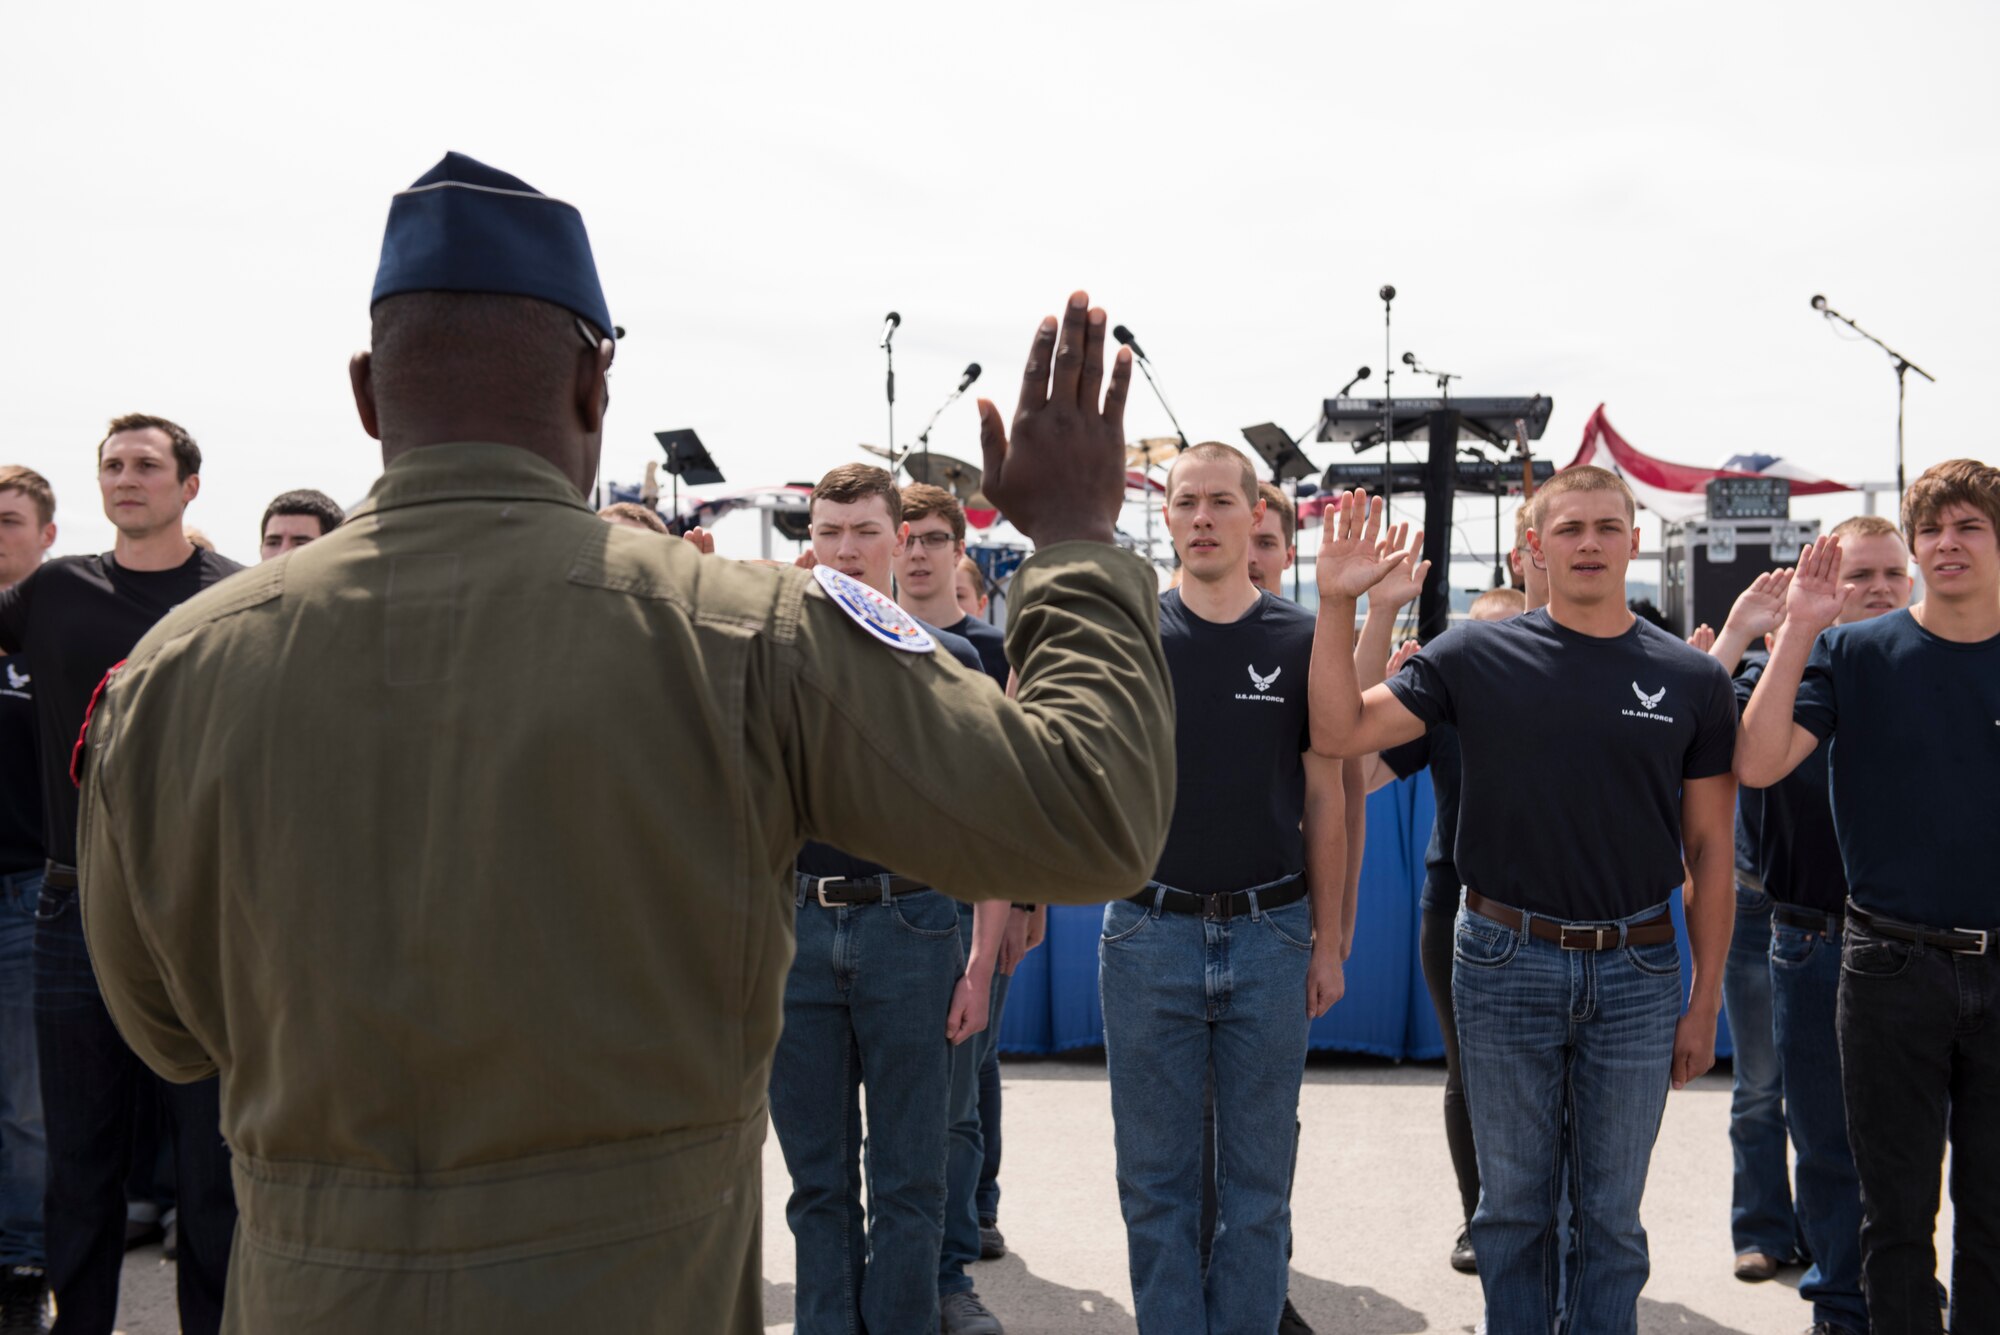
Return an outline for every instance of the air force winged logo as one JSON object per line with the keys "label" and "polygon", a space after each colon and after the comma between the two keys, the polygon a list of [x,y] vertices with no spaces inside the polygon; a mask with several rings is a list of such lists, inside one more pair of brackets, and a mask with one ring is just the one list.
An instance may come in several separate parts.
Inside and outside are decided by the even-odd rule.
{"label": "air force winged logo", "polygon": [[1649,711],[1656,710],[1664,696],[1666,688],[1662,688],[1650,694],[1644,691],[1636,682],[1632,682],[1632,688],[1643,709]]}
{"label": "air force winged logo", "polygon": [[895,603],[875,590],[827,565],[816,565],[813,574],[834,604],[871,635],[893,648],[912,653],[933,653],[937,643],[918,622]]}
{"label": "air force winged logo", "polygon": [[1269,675],[1260,675],[1252,664],[1247,668],[1255,691],[1259,693],[1267,692],[1276,680],[1282,671],[1282,666],[1275,668]]}
{"label": "air force winged logo", "polygon": [[31,674],[19,672],[13,664],[9,662],[6,666],[7,684],[10,690],[23,691],[31,683]]}

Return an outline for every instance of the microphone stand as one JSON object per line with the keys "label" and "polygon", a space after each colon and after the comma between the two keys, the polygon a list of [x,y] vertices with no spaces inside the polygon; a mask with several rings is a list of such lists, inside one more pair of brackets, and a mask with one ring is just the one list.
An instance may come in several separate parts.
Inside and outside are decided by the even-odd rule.
{"label": "microphone stand", "polygon": [[925,460],[926,477],[928,480],[929,444],[929,436],[941,414],[957,400],[968,386],[962,384],[950,394],[933,414],[917,441]]}
{"label": "microphone stand", "polygon": [[1825,318],[1842,322],[1884,351],[1892,360],[1898,384],[1898,401],[1896,435],[1896,483],[1899,512],[1905,485],[1904,445],[1904,416],[1907,372],[1913,371],[1935,384],[1936,378],[1878,338],[1861,327],[1852,319],[1823,304],[1820,309]]}
{"label": "microphone stand", "polygon": [[1385,340],[1384,347],[1384,406],[1383,427],[1384,473],[1382,491],[1384,503],[1384,526],[1393,522],[1393,417],[1392,384],[1394,372],[1394,363],[1391,353],[1391,310],[1395,292],[1393,285],[1384,285],[1380,292],[1384,305]]}
{"label": "microphone stand", "polygon": [[891,323],[880,346],[885,353],[887,369],[886,382],[886,393],[888,408],[888,431],[887,444],[892,453],[895,449],[894,428],[895,381],[893,367],[893,335],[901,322]]}
{"label": "microphone stand", "polygon": [[1189,446],[1186,436],[1166,399],[1160,389],[1150,369],[1149,359],[1133,347],[1135,358],[1159,402],[1174,426],[1180,443],[1180,450],[1185,451]]}

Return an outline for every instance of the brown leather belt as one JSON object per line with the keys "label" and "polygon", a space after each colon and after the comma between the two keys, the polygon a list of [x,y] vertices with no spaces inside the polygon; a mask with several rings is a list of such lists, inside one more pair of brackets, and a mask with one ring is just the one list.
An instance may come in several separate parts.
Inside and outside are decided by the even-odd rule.
{"label": "brown leather belt", "polygon": [[[1569,924],[1538,916],[1532,916],[1530,930],[1532,937],[1557,944],[1565,950],[1602,951],[1625,945],[1639,946],[1672,943],[1675,939],[1675,931],[1670,915],[1663,913],[1657,917],[1621,928],[1618,924]],[[1491,900],[1468,889],[1466,896],[1466,908],[1482,917],[1518,932],[1525,916],[1518,910]]]}
{"label": "brown leather belt", "polygon": [[76,890],[79,884],[77,868],[50,861],[45,864],[43,884],[46,888]]}

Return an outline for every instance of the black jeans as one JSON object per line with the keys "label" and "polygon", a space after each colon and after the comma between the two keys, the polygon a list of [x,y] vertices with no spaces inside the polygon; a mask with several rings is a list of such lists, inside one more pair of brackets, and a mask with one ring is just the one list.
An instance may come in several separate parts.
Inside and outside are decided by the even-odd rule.
{"label": "black jeans", "polygon": [[1950,1186],[1955,1217],[1951,1330],[2000,1331],[2000,956],[1952,953],[1871,933],[1850,918],[1845,935],[1836,1019],[1849,1133],[1862,1195],[1862,1280],[1873,1335],[1941,1331],[1933,1239],[1943,1154],[1948,1135],[1954,1160]]}
{"label": "black jeans", "polygon": [[1443,1109],[1447,1142],[1465,1219],[1469,1223],[1479,1199],[1479,1178],[1473,1134],[1461,1077],[1459,1046],[1452,991],[1456,905],[1438,912],[1426,908],[1419,916],[1419,955],[1422,972],[1443,1040],[1446,1068]]}
{"label": "black jeans", "polygon": [[[132,1156],[134,1121],[140,1091],[156,1079],[123,1042],[102,1002],[87,953],[75,891],[43,888],[35,945],[35,1015],[49,1160],[45,1205],[48,1279],[58,1304],[57,1335],[110,1335],[116,1318],[126,1216],[125,1183]],[[190,1085],[165,1085],[166,1133],[173,1137],[178,1185],[177,1304],[183,1335],[212,1335],[220,1329],[229,1252],[236,1218],[228,1152],[219,1129],[219,1082],[213,1078]]]}

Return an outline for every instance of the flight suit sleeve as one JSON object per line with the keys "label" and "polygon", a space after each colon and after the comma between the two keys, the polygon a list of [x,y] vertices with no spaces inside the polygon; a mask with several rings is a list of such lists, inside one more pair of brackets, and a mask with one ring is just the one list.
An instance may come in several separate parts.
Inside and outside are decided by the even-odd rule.
{"label": "flight suit sleeve", "polygon": [[1100,902],[1138,892],[1154,869],[1172,815],[1175,771],[1171,684],[1159,640],[1157,579],[1147,562],[1104,544],[1061,543],[1030,558],[1014,577],[1007,649],[1021,676],[1016,701],[1006,699],[945,653],[909,654],[888,647],[850,619],[815,587],[802,596],[785,693],[786,762],[803,833],[931,884],[958,898],[1070,903]]}
{"label": "flight suit sleeve", "polygon": [[170,1082],[189,1083],[217,1073],[217,1064],[188,1030],[175,1007],[155,955],[136,914],[125,859],[117,841],[118,824],[108,803],[105,755],[115,750],[115,735],[122,722],[118,684],[108,683],[89,727],[105,745],[93,745],[90,761],[83,770],[78,844],[80,905],[90,958],[104,1002],[121,1036],[148,1067]]}

